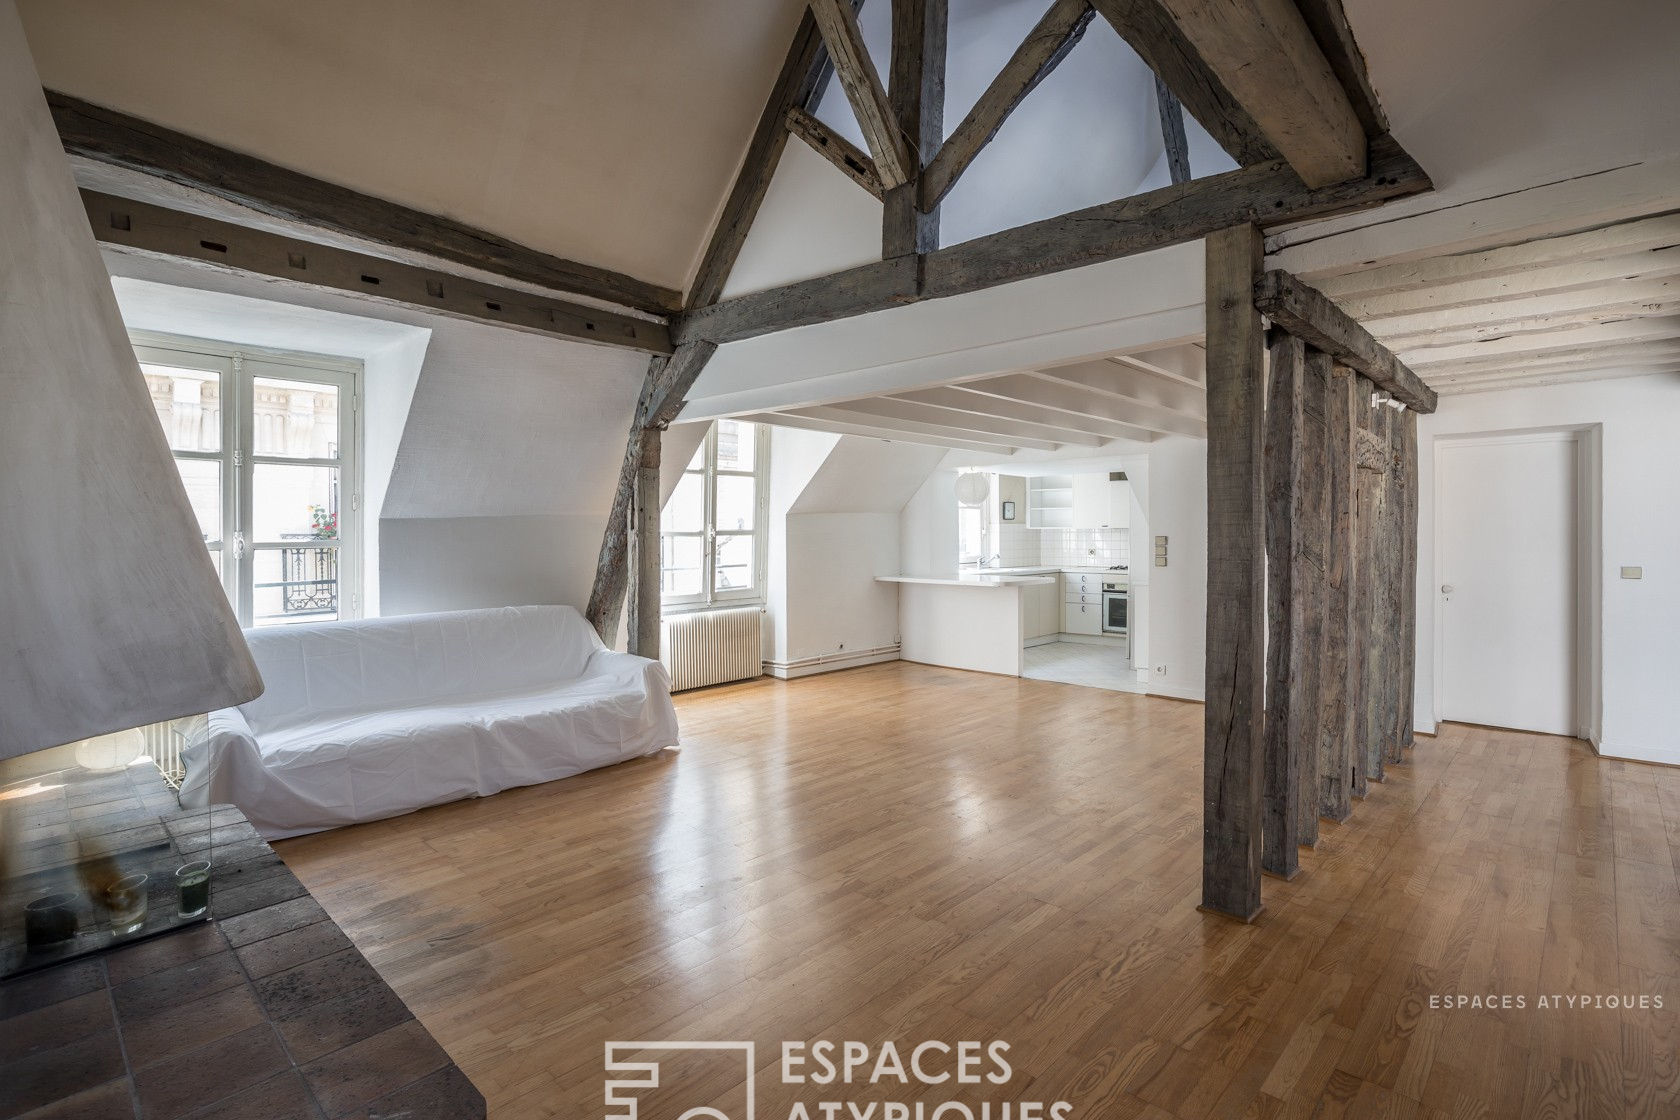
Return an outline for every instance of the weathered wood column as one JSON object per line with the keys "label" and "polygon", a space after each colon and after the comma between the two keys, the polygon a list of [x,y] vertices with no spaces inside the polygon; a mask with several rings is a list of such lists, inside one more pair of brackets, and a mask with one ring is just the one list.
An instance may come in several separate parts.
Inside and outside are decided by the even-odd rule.
{"label": "weathered wood column", "polygon": [[1263,326],[1254,302],[1254,288],[1263,260],[1263,241],[1258,228],[1247,225],[1225,229],[1206,238],[1206,274],[1208,559],[1204,749],[1203,908],[1250,920],[1260,912],[1264,682],[1264,578],[1265,520],[1262,482],[1264,365]]}
{"label": "weathered wood column", "polygon": [[948,0],[892,0],[892,28],[888,96],[900,132],[906,138],[914,173],[907,182],[887,190],[883,200],[883,259],[933,251],[939,247],[939,220],[937,203],[925,213],[920,209],[921,172],[943,141],[947,43]]}
{"label": "weathered wood column", "polygon": [[1361,581],[1362,609],[1361,625],[1365,630],[1363,704],[1361,715],[1360,742],[1364,752],[1366,780],[1382,781],[1385,776],[1385,742],[1387,701],[1392,642],[1387,605],[1391,542],[1386,530],[1388,519],[1388,489],[1391,467],[1388,438],[1393,411],[1380,399],[1366,409],[1369,422],[1361,465],[1368,496],[1361,509],[1367,512],[1361,530],[1361,556],[1368,573]]}
{"label": "weathered wood column", "polygon": [[1405,647],[1404,584],[1408,546],[1405,534],[1405,491],[1403,438],[1405,410],[1386,403],[1389,467],[1385,480],[1385,502],[1381,531],[1384,560],[1383,612],[1381,621],[1384,628],[1383,702],[1381,736],[1385,763],[1396,764],[1404,761],[1401,724],[1403,710],[1402,693],[1406,667],[1412,660],[1411,651]]}
{"label": "weathered wood column", "polygon": [[1403,749],[1415,744],[1414,725],[1416,660],[1417,576],[1419,510],[1418,413],[1409,407],[1402,415],[1401,466],[1404,482],[1402,539],[1403,555],[1401,592],[1403,669],[1401,684],[1401,705],[1400,737]]}
{"label": "weathered wood column", "polygon": [[1295,571],[1291,583],[1296,602],[1292,654],[1292,679],[1295,683],[1292,719],[1302,756],[1299,768],[1296,804],[1299,844],[1313,846],[1318,840],[1320,772],[1320,698],[1325,688],[1323,662],[1329,610],[1329,471],[1327,461],[1330,362],[1309,349],[1303,368],[1302,421],[1302,466],[1295,507],[1296,531]]}
{"label": "weathered wood column", "polygon": [[1367,377],[1357,374],[1353,375],[1353,461],[1356,468],[1353,531],[1354,562],[1352,596],[1353,622],[1349,652],[1353,680],[1347,699],[1352,713],[1350,751],[1352,766],[1352,797],[1365,798],[1370,774],[1370,752],[1367,745],[1367,714],[1371,701],[1370,668],[1375,570],[1375,544],[1373,530],[1375,510],[1376,472],[1380,470],[1379,459],[1373,459],[1373,385]]}
{"label": "weathered wood column", "polygon": [[630,578],[628,630],[628,652],[657,660],[660,654],[662,575],[660,525],[661,506],[660,485],[662,432],[657,428],[645,428],[640,433],[641,446],[635,481],[630,530]]}
{"label": "weathered wood column", "polygon": [[1308,353],[1309,368],[1320,369],[1328,376],[1328,396],[1325,465],[1328,486],[1327,599],[1320,712],[1320,816],[1342,822],[1350,815],[1354,776],[1354,717],[1359,667],[1350,654],[1358,647],[1355,607],[1356,475],[1354,441],[1356,429],[1356,376],[1345,368],[1334,368],[1330,356],[1315,350]]}
{"label": "weathered wood column", "polygon": [[1264,462],[1266,514],[1267,628],[1264,740],[1265,747],[1262,864],[1267,873],[1290,879],[1298,872],[1299,815],[1298,806],[1300,775],[1306,743],[1302,736],[1303,682],[1296,675],[1300,666],[1304,606],[1296,581],[1299,524],[1296,517],[1303,472],[1303,413],[1305,346],[1297,337],[1275,330],[1270,346]]}

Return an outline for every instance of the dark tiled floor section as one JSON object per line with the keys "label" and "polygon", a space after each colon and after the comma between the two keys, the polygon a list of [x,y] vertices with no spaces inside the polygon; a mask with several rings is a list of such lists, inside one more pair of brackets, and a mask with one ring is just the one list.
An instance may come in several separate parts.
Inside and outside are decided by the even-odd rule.
{"label": "dark tiled floor section", "polygon": [[[218,864],[213,910],[218,920],[0,984],[0,1119],[150,1120],[326,1120],[401,1116],[409,1120],[482,1120],[484,1099],[285,867],[250,847],[232,868]],[[237,815],[219,810],[211,829],[232,842],[244,826]]]}

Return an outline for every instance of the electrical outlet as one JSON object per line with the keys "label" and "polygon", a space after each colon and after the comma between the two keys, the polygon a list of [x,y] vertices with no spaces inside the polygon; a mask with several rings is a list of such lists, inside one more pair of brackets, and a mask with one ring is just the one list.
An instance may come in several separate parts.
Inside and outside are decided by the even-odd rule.
{"label": "electrical outlet", "polygon": [[1160,665],[1155,667],[1155,672],[1159,675],[1166,676],[1168,671],[1166,665]]}

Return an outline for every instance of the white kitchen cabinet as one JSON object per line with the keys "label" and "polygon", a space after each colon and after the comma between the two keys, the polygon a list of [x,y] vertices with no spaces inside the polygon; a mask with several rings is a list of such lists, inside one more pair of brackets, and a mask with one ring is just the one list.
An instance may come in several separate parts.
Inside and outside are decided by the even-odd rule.
{"label": "white kitchen cabinet", "polygon": [[1100,527],[1108,518],[1108,480],[1106,474],[1080,474],[1072,478],[1072,524],[1075,529],[1087,529]]}
{"label": "white kitchen cabinet", "polygon": [[1071,525],[1076,529],[1129,528],[1131,507],[1130,483],[1126,481],[1111,481],[1107,473],[1074,475],[1071,481]]}
{"label": "white kitchen cabinet", "polygon": [[1130,481],[1110,481],[1108,485],[1108,507],[1102,527],[1111,528],[1130,528],[1132,498]]}
{"label": "white kitchen cabinet", "polygon": [[1101,635],[1102,608],[1099,595],[1097,603],[1064,602],[1062,607],[1063,613],[1062,633],[1085,635]]}

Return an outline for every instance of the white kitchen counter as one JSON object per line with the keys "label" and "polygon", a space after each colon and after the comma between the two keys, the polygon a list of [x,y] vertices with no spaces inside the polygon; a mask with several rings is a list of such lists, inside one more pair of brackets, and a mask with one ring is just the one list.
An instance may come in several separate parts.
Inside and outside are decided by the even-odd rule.
{"label": "white kitchen counter", "polygon": [[1024,585],[1041,585],[1053,582],[1051,575],[1055,570],[1051,569],[1045,574],[1033,574],[993,571],[983,575],[952,577],[914,576],[886,576],[876,577],[876,582],[931,585],[994,588]]}

